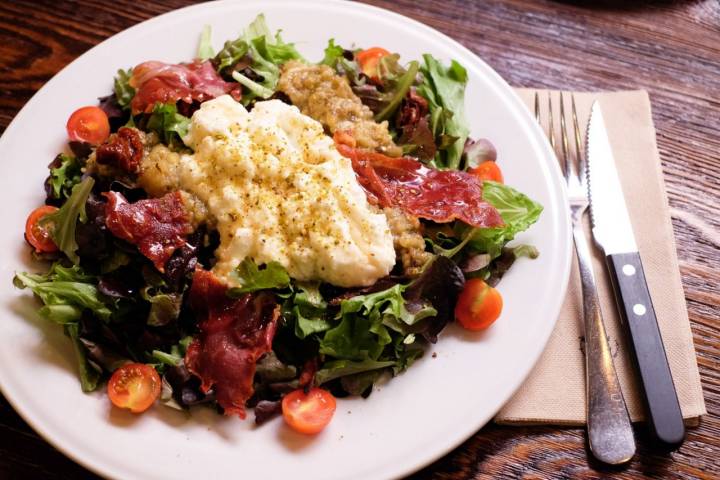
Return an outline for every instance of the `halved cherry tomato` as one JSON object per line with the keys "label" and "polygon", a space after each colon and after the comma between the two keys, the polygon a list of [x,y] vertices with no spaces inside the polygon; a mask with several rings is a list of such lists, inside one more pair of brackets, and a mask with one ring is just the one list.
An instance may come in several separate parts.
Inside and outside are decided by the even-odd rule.
{"label": "halved cherry tomato", "polygon": [[385,56],[390,55],[390,52],[380,47],[374,47],[358,52],[355,57],[363,73],[374,80],[378,79],[377,67],[380,59]]}
{"label": "halved cherry tomato", "polygon": [[489,180],[501,183],[504,183],[503,175],[500,169],[495,161],[486,161],[481,163],[476,167],[469,170],[468,169],[468,173],[474,175],[482,180]]}
{"label": "halved cherry tomato", "polygon": [[321,431],[329,424],[334,414],[336,407],[336,401],[332,394],[325,390],[318,388],[311,388],[307,395],[303,389],[294,390],[285,396],[282,401],[282,410],[283,416],[286,422],[290,427],[298,432],[305,434],[315,434]]}
{"label": "halved cherry tomato", "polygon": [[115,370],[108,383],[108,395],[112,403],[117,407],[128,409],[134,413],[141,413],[148,409],[161,394],[161,380],[155,369],[149,365],[138,363],[129,363]]}
{"label": "halved cherry tomato", "polygon": [[458,299],[455,309],[455,318],[464,328],[475,331],[487,329],[500,316],[503,305],[503,301],[499,292],[480,279],[468,279]]}
{"label": "halved cherry tomato", "polygon": [[44,205],[33,210],[27,218],[25,228],[25,237],[27,242],[39,253],[48,253],[57,251],[58,248],[52,239],[50,233],[51,225],[40,221],[48,215],[56,212],[59,208],[48,205]]}
{"label": "halved cherry tomato", "polygon": [[110,131],[110,127],[108,118],[106,114],[101,108],[94,106],[87,106],[76,110],[70,117],[66,126],[69,139],[73,141],[87,142],[93,145],[98,145],[102,143],[109,137]]}

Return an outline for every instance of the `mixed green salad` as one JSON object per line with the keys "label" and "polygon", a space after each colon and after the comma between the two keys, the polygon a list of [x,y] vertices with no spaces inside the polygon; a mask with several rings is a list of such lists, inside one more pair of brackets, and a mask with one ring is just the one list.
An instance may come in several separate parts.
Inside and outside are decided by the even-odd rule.
{"label": "mixed green salad", "polygon": [[[454,60],[448,65],[428,54],[407,62],[384,48],[339,45],[331,38],[319,63],[307,60],[278,33],[272,34],[261,14],[234,40],[227,41],[217,54],[212,48],[210,27],[203,29],[195,59],[182,65],[151,61],[117,72],[112,92],[96,105],[79,108],[68,120],[68,149],[50,162],[45,204],[29,214],[25,236],[43,273],[17,272],[13,284],[34,293],[41,303],[39,315],[63,328],[74,347],[82,391],[91,392],[106,384],[112,404],[140,413],[157,401],[178,410],[202,403],[244,418],[246,407],[254,408],[258,424],[281,412],[292,428],[305,433],[316,433],[330,421],[337,396],[369,395],[380,378],[397,376],[423,355],[450,321],[472,330],[488,328],[501,314],[502,298],[494,286],[517,258],[538,256],[533,246],[507,244],[537,220],[543,207],[504,183],[495,148],[487,139],[471,140],[465,109],[483,107],[464,105],[468,72]],[[397,263],[372,285],[339,286],[317,279],[297,280],[279,260],[259,264],[251,257],[239,258],[230,283],[213,273],[217,251],[222,242],[211,211],[184,192],[149,193],[142,181],[149,153],[160,146],[177,155],[193,154],[187,140],[193,116],[203,104],[226,94],[249,111],[264,101],[285,102],[321,123],[343,158],[349,158],[373,211],[387,216],[393,236]]]}

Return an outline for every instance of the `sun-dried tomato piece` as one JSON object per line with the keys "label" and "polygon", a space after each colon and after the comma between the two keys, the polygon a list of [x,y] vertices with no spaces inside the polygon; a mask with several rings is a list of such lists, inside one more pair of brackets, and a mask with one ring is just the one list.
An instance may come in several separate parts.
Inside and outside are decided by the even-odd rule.
{"label": "sun-dried tomato piece", "polygon": [[125,127],[122,127],[105,142],[96,149],[96,160],[98,164],[114,166],[128,173],[137,173],[143,156],[143,143],[141,134],[137,129]]}

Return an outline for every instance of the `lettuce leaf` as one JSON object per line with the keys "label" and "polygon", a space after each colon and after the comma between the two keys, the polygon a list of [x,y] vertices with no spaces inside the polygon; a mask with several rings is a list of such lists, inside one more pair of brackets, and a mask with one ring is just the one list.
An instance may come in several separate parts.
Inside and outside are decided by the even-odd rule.
{"label": "lettuce leaf", "polygon": [[147,120],[146,129],[157,133],[162,142],[172,147],[182,146],[182,138],[187,134],[190,122],[190,119],[178,113],[176,105],[172,104],[168,104],[156,103],[151,114]]}
{"label": "lettuce leaf", "polygon": [[84,309],[91,311],[94,315],[103,320],[108,320],[114,311],[101,299],[97,286],[97,278],[86,274],[77,264],[67,268],[57,261],[46,274],[30,274],[26,272],[16,273],[13,282],[16,287],[21,289],[28,288],[41,299],[44,305],[38,312],[46,319],[62,325],[78,322]]}
{"label": "lettuce leaf", "polygon": [[65,332],[71,339],[78,367],[79,376],[82,392],[90,392],[96,390],[101,377],[102,369],[89,361],[86,348],[80,340],[79,331],[79,325],[76,323],[72,323],[65,326]]}
{"label": "lettuce leaf", "polygon": [[59,249],[75,264],[79,263],[79,258],[76,253],[78,246],[75,236],[77,223],[79,221],[84,223],[87,219],[85,209],[86,202],[94,184],[94,179],[91,177],[86,177],[82,182],[73,186],[71,195],[58,211],[48,215],[41,220],[41,223],[51,225],[50,230],[51,237]]}
{"label": "lettuce leaf", "polygon": [[374,117],[377,123],[388,119],[394,115],[412,85],[415,81],[419,68],[418,62],[413,61],[408,64],[407,70],[403,69],[399,72],[398,55],[394,54],[381,59],[378,67],[379,75],[383,84],[384,91],[383,96],[385,100],[385,106]]}
{"label": "lettuce leaf", "polygon": [[50,197],[55,199],[62,200],[68,198],[71,194],[73,187],[81,181],[82,177],[82,163],[75,157],[63,154],[59,154],[51,165],[58,165],[50,167],[50,174],[47,181],[50,187]]}
{"label": "lettuce leaf", "polygon": [[132,75],[132,69],[123,70],[119,69],[114,80],[114,93],[118,104],[124,109],[129,109],[132,100],[135,94],[135,89],[128,83]]}
{"label": "lettuce leaf", "polygon": [[285,288],[290,284],[290,278],[284,267],[278,262],[270,262],[261,269],[251,258],[246,257],[238,266],[232,274],[241,286],[232,288],[228,290],[228,295],[234,297],[240,296],[245,293],[268,289]]}
{"label": "lettuce leaf", "polygon": [[476,228],[470,234],[468,245],[477,251],[490,254],[493,259],[500,255],[505,244],[513,239],[515,235],[527,229],[537,221],[543,210],[542,206],[525,195],[506,185],[490,181],[485,181],[483,187],[483,199],[495,207],[499,212],[505,223],[504,227],[486,228]]}
{"label": "lettuce leaf", "polygon": [[201,33],[200,37],[196,56],[199,60],[204,61],[214,57],[215,55],[211,42],[211,29],[210,25],[205,25]]}
{"label": "lettuce leaf", "polygon": [[320,64],[329,66],[334,69],[336,65],[340,59],[344,58],[344,48],[339,45],[336,45],[334,39],[332,38],[328,40],[328,44],[324,51],[324,56],[320,63]]}
{"label": "lettuce leaf", "polygon": [[467,72],[459,63],[453,60],[449,67],[445,67],[436,59],[429,54],[423,55],[424,63],[420,70],[423,75],[423,82],[416,91],[428,101],[431,121],[430,126],[438,145],[438,151],[433,162],[437,168],[460,169],[461,165],[461,159],[465,143],[469,133],[469,129],[465,116],[464,97],[466,84],[468,79]]}
{"label": "lettuce leaf", "polygon": [[315,376],[315,380],[318,385],[323,384],[340,377],[391,367],[396,363],[393,361],[379,361],[368,359],[360,361],[338,360],[325,362],[322,369],[318,370]]}
{"label": "lettuce leaf", "polygon": [[[264,15],[260,14],[245,30],[240,38],[234,41],[226,43],[222,51],[218,53],[214,60],[217,64],[217,70],[221,72],[229,68],[234,70],[231,74],[232,78],[245,87],[241,101],[246,105],[257,98],[267,99],[275,93],[280,74],[280,66],[291,59],[303,59],[292,44],[283,42],[279,30],[273,37],[266,23]],[[251,72],[235,67],[246,58],[250,61],[247,67]]]}

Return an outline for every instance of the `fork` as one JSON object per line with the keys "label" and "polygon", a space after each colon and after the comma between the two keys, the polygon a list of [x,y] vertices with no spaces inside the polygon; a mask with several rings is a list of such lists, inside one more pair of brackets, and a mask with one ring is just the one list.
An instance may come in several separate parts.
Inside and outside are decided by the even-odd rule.
{"label": "fork", "polygon": [[[567,186],[575,247],[581,279],[585,336],[586,386],[586,411],[589,446],[593,456],[604,463],[616,465],[630,461],[636,450],[632,427],[614,366],[608,342],[591,262],[590,248],[583,229],[583,217],[589,205],[587,183],[587,161],[581,150],[581,141],[574,96],[571,96],[573,129],[577,167],[569,152],[569,138],[567,130],[564,99],[561,91],[559,106],[562,156],[558,155],[553,124],[553,107],[552,96],[548,91],[548,137],[552,148],[561,164]],[[539,94],[535,92],[535,116],[542,129]]]}

